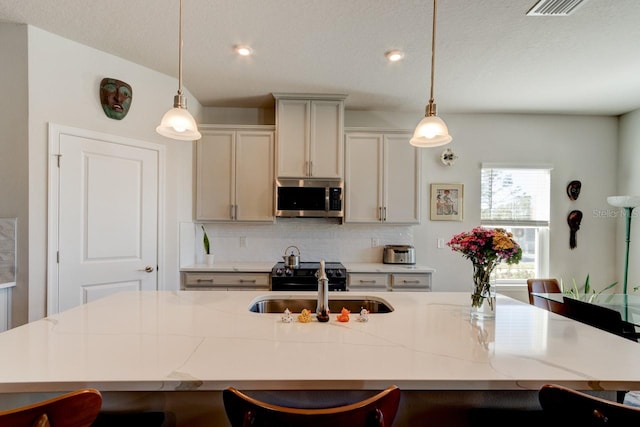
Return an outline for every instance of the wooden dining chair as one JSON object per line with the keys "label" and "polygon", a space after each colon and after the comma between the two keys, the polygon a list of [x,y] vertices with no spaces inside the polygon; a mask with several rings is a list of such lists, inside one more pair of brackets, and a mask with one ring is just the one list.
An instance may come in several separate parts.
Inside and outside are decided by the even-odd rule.
{"label": "wooden dining chair", "polygon": [[640,425],[640,408],[621,404],[594,396],[566,387],[554,384],[545,384],[539,389],[538,396],[541,405],[548,425],[577,426],[585,427],[606,425],[611,427],[622,426],[626,427]]}
{"label": "wooden dining chair", "polygon": [[51,399],[29,405],[3,411],[0,411],[0,426],[23,427],[89,427],[99,414],[102,404],[102,397],[100,391],[93,389],[82,389],[58,396]]}
{"label": "wooden dining chair", "polygon": [[390,386],[384,390],[364,400],[351,404],[327,408],[311,409],[280,406],[260,401],[249,396],[232,387],[223,390],[223,400],[227,416],[233,427],[316,427],[339,426],[362,427],[388,427],[392,425],[398,409],[400,397],[400,389],[395,386]]}
{"label": "wooden dining chair", "polygon": [[555,313],[564,314],[564,307],[562,303],[553,301],[537,296],[533,295],[533,293],[561,293],[561,289],[557,280],[553,278],[532,278],[527,280],[529,303]]}

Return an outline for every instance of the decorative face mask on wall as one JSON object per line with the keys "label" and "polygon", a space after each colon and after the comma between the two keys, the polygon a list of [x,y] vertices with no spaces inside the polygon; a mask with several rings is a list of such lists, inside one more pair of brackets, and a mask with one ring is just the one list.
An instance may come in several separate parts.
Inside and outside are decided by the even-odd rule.
{"label": "decorative face mask on wall", "polygon": [[103,110],[107,116],[112,119],[119,120],[123,119],[127,115],[132,99],[132,90],[130,85],[122,81],[111,78],[104,78],[100,84],[100,98]]}
{"label": "decorative face mask on wall", "polygon": [[567,187],[567,193],[570,200],[574,201],[578,199],[580,193],[581,187],[581,182],[576,180],[574,180],[569,183]]}
{"label": "decorative face mask on wall", "polygon": [[584,214],[579,210],[573,210],[568,214],[567,220],[570,230],[570,248],[573,249],[577,246],[576,234],[580,227],[581,221]]}

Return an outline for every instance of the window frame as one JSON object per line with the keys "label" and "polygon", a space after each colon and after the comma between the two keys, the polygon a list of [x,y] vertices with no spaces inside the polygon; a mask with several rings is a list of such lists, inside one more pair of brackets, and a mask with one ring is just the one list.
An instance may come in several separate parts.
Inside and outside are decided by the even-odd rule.
{"label": "window frame", "polygon": [[[537,230],[535,240],[534,277],[547,277],[549,270],[550,227],[551,225],[551,173],[553,169],[550,165],[514,164],[482,163],[481,168],[481,178],[480,189],[481,193],[480,202],[481,217],[480,222],[481,227],[492,228],[501,227],[506,229],[513,228],[533,228]],[[531,170],[540,169],[548,170],[549,178],[549,186],[548,190],[549,200],[549,221],[531,220],[506,220],[482,219],[482,208],[483,182],[482,177],[485,169]],[[508,287],[510,285],[526,285],[526,278],[521,279],[517,278],[509,278],[507,279],[495,279],[494,282],[496,286]]]}

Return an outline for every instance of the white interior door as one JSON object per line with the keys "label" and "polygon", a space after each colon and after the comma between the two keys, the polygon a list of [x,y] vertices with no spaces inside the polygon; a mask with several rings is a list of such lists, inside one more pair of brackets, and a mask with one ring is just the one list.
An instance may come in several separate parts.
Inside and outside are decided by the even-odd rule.
{"label": "white interior door", "polygon": [[54,138],[56,143],[51,147],[59,157],[57,200],[57,277],[53,277],[48,303],[49,313],[62,311],[107,295],[123,290],[155,290],[158,286],[158,273],[159,151],[153,147],[133,146],[102,135],[92,137],[61,132]]}

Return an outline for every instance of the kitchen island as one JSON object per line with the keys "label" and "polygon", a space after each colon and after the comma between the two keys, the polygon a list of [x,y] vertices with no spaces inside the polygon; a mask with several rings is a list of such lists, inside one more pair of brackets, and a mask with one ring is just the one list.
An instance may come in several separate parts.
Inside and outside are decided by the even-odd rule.
{"label": "kitchen island", "polygon": [[[312,401],[381,389],[394,383],[404,391],[397,425],[431,417],[435,411],[451,425],[465,425],[460,409],[478,406],[537,407],[536,392],[543,383],[552,382],[584,390],[606,391],[640,389],[640,348],[638,344],[499,294],[495,320],[470,321],[468,293],[424,292],[341,293],[329,298],[368,296],[383,299],[395,309],[390,313],[370,314],[368,322],[357,321],[358,313],[352,313],[349,323],[338,322],[334,313],[328,323],[284,323],[281,314],[250,313],[249,306],[262,297],[314,297],[314,292],[292,294],[251,291],[208,292],[186,291],[122,292],[0,334],[0,399],[4,407],[53,393],[89,386],[105,392],[105,410],[124,408],[164,410],[175,414],[175,425],[210,425],[213,418],[225,424],[219,391],[229,386],[245,390],[278,390],[300,398],[309,393]],[[442,408],[455,408],[448,415]]]}

